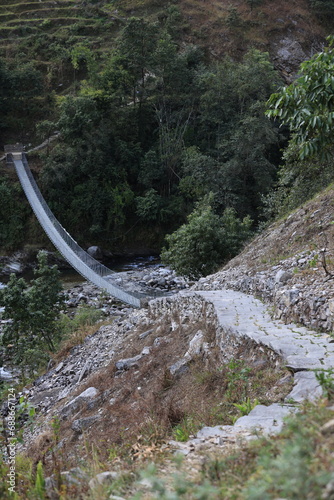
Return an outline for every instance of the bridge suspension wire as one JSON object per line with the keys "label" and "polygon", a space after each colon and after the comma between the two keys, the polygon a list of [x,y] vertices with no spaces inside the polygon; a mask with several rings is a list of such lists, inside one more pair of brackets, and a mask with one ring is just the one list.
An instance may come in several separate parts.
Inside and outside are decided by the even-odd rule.
{"label": "bridge suspension wire", "polygon": [[24,153],[12,151],[14,152],[7,152],[7,164],[14,164],[19,180],[32,209],[45,232],[54,245],[61,254],[79,274],[94,284],[119,300],[135,307],[141,307],[143,299],[148,298],[144,293],[126,291],[108,281],[107,277],[115,273],[114,272],[96,260],[80,247],[67,231],[62,226],[50,209],[41,193],[31,172],[28,162]]}

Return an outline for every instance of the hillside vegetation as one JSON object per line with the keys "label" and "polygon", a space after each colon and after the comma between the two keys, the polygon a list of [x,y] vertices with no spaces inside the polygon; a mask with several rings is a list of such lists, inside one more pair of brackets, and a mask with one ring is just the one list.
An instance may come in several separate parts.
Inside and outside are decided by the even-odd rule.
{"label": "hillside vegetation", "polygon": [[181,35],[184,42],[197,44],[205,48],[210,56],[220,58],[226,54],[240,58],[251,46],[274,53],[275,47],[285,37],[291,35],[301,44],[306,54],[319,49],[326,33],[331,25],[332,9],[330,2],[309,0],[282,1],[278,4],[270,0],[237,0],[207,3],[200,0],[178,0],[169,3],[161,0],[88,1],[72,0],[60,0],[56,2],[27,2],[23,0],[15,1],[5,0],[0,7],[1,31],[1,56],[10,59],[22,58],[26,56],[44,66],[50,71],[54,71],[67,50],[83,41],[96,51],[102,53],[109,47],[113,37],[118,33],[128,18],[132,16],[143,17],[147,20],[160,21],[166,16],[166,8],[176,8],[182,14]]}
{"label": "hillside vegetation", "polygon": [[[175,231],[203,198],[211,192],[215,195],[214,211],[220,218],[227,208],[233,208],[237,218],[251,217],[254,228],[269,215],[262,212],[263,197],[270,192],[277,179],[281,147],[286,143],[287,131],[264,117],[265,104],[270,95],[285,81],[293,80],[301,61],[321,49],[332,25],[331,2],[306,0],[276,4],[269,0],[210,3],[183,1],[167,3],[159,1],[95,1],[21,2],[5,1],[0,7],[0,65],[1,99],[0,145],[20,141],[29,147],[49,137],[56,130],[60,131],[59,141],[41,155],[30,158],[48,203],[64,226],[82,245],[99,244],[115,252],[160,252],[165,234]],[[16,200],[5,217],[1,216],[0,247],[6,252],[28,243],[45,244],[44,240],[10,176],[4,173],[0,186],[4,198]]]}
{"label": "hillside vegetation", "polygon": [[[19,415],[26,420],[29,409],[36,406],[38,410],[25,427],[23,444],[17,457],[18,498],[47,498],[52,495],[68,500],[72,498],[87,500],[112,498],[156,500],[161,499],[248,500],[285,498],[291,500],[331,498],[333,474],[333,405],[334,389],[333,370],[325,370],[322,382],[325,396],[314,404],[306,403],[298,407],[298,415],[289,417],[282,434],[250,440],[247,433],[231,440],[205,440],[183,458],[174,456],[174,449],[189,440],[204,425],[231,425],[237,417],[250,411],[253,405],[281,402],[291,388],[292,376],[271,349],[247,342],[225,345],[228,354],[220,350],[216,337],[217,329],[209,310],[198,300],[194,305],[177,296],[160,309],[132,311],[110,324],[92,326],[82,325],[81,337],[75,331],[72,339],[81,342],[76,346],[67,339],[71,348],[56,355],[51,370],[40,377],[35,384],[27,387]],[[332,188],[269,228],[223,269],[215,275],[204,278],[195,285],[202,290],[208,285],[219,291],[223,277],[223,286],[235,286],[236,277],[249,280],[258,273],[265,273],[273,281],[281,265],[289,258],[298,260],[301,254],[309,254],[286,286],[290,287],[296,282],[300,291],[306,291],[315,280],[324,291],[331,285],[312,250],[318,246],[319,228],[326,232],[331,246],[328,258],[333,257]],[[171,367],[179,368],[178,363],[200,331],[208,348],[190,360],[187,370],[171,373]],[[88,376],[77,384],[75,375],[78,367],[86,369],[86,363],[93,358],[94,362]],[[99,394],[80,402],[74,398],[85,390],[94,388]],[[284,290],[285,283],[276,283],[278,293]],[[332,293],[323,295],[326,302],[334,298]],[[7,474],[7,465],[1,464],[2,475]],[[329,268],[333,270],[332,260],[328,260]],[[226,354],[231,357],[226,361],[221,360]],[[316,336],[326,337],[323,331]]]}
{"label": "hillside vegetation", "polygon": [[[114,252],[160,251],[166,234],[168,246],[161,255],[181,272],[196,279],[217,269],[237,253],[251,233],[259,232],[244,250],[216,274],[203,277],[192,286],[203,293],[187,293],[150,302],[147,309],[131,310],[112,305],[113,319],[98,324],[97,303],[104,309],[102,295],[93,298],[94,309],[64,310],[56,269],[47,267],[44,255],[31,285],[14,276],[0,295],[4,308],[3,349],[21,368],[21,378],[40,376],[24,388],[1,387],[1,396],[4,400],[1,441],[8,458],[11,454],[11,431],[17,438],[15,497],[25,499],[107,499],[328,500],[333,500],[334,449],[332,340],[334,320],[334,236],[333,205],[334,41],[326,37],[334,23],[332,0],[302,0],[278,3],[271,0],[213,2],[185,0],[168,4],[159,0],[26,2],[6,0],[0,7],[0,143],[21,140],[28,148],[58,132],[57,138],[42,151],[28,158],[49,205],[66,229],[84,246],[97,243]],[[324,391],[316,404],[303,403],[280,435],[252,440],[251,432],[230,439],[204,440],[183,460],[171,454],[205,425],[231,425],[259,404],[294,404],[301,399],[289,398],[293,377],[289,370],[311,375]],[[0,248],[8,253],[29,243],[45,244],[13,173],[3,166],[0,181]],[[276,317],[318,329],[314,332],[262,321],[245,307],[245,317],[221,303],[214,307],[202,291],[213,290],[222,303],[224,287],[255,294],[269,302]],[[0,475],[7,478],[11,471],[8,461],[0,459]],[[7,482],[0,483],[0,497],[12,498]],[[16,412],[16,422],[10,426],[9,399]],[[220,311],[226,320],[225,330],[217,325]],[[48,372],[37,372],[50,360]],[[274,328],[282,343],[275,344]],[[282,85],[296,79],[296,83],[282,89]],[[266,344],[260,336],[273,336]],[[251,336],[244,335],[246,321]],[[288,353],[283,364],[283,345]],[[88,299],[80,292],[78,302]]]}

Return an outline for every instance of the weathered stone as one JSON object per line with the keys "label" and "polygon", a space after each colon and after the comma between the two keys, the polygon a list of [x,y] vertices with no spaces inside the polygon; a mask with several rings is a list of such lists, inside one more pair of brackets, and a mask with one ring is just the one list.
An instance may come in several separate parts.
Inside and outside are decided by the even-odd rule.
{"label": "weathered stone", "polygon": [[73,431],[78,432],[76,433],[81,433],[86,429],[92,426],[95,422],[101,418],[101,416],[99,415],[93,415],[93,416],[81,418],[81,419],[74,420],[71,427]]}
{"label": "weathered stone", "polygon": [[285,407],[278,404],[273,404],[268,407],[262,405],[258,405],[246,416],[240,417],[234,424],[235,429],[244,429],[255,430],[260,428],[263,433],[268,435],[278,433],[282,430],[283,424],[283,418],[295,410],[291,407]]}
{"label": "weathered stone", "polygon": [[63,417],[64,418],[65,418],[72,414],[85,404],[86,404],[93,399],[98,395],[98,391],[95,387],[90,387],[84,391],[74,399],[62,408],[61,413]]}
{"label": "weathered stone", "polygon": [[146,346],[148,347],[144,347],[141,353],[143,355],[149,355],[151,351],[151,347],[150,347]]}
{"label": "weathered stone", "polygon": [[334,419],[332,419],[329,421],[320,428],[321,433],[325,435],[330,434],[334,434]]}
{"label": "weathered stone", "polygon": [[97,260],[102,260],[103,258],[103,253],[100,247],[98,246],[92,246],[87,249],[87,253],[92,257]]}
{"label": "weathered stone", "polygon": [[89,481],[89,488],[94,489],[100,485],[110,484],[115,480],[119,478],[120,474],[114,471],[106,471],[96,475],[96,476]]}
{"label": "weathered stone", "polygon": [[287,368],[292,370],[295,372],[305,370],[309,370],[317,368],[320,369],[324,366],[323,365],[319,359],[320,358],[312,357],[304,357],[306,358],[296,355],[291,355],[286,358],[287,363],[286,364]]}
{"label": "weathered stone", "polygon": [[83,482],[87,480],[87,476],[85,472],[81,469],[78,467],[74,468],[69,470],[70,471],[65,471],[61,472],[61,477],[62,481],[68,485],[72,485],[81,486]]}
{"label": "weathered stone", "polygon": [[332,315],[334,315],[334,301],[333,299],[328,301],[328,305],[329,313]]}
{"label": "weathered stone", "polygon": [[56,374],[57,373],[60,372],[64,365],[64,363],[62,362],[60,362],[55,369]]}
{"label": "weathered stone", "polygon": [[188,369],[188,361],[186,358],[182,358],[177,361],[177,362],[170,366],[169,370],[172,376],[179,376],[186,372]]}
{"label": "weathered stone", "polygon": [[208,439],[214,437],[229,437],[233,431],[234,430],[234,426],[224,425],[220,426],[208,427],[203,427],[200,431],[199,430],[196,436],[197,438]]}
{"label": "weathered stone", "polygon": [[14,379],[14,375],[10,372],[6,370],[2,367],[0,367],[0,380],[7,381],[5,380],[9,381]]}
{"label": "weathered stone", "polygon": [[141,358],[142,356],[142,354],[140,354],[136,356],[131,358],[123,359],[119,360],[115,365],[117,370],[118,370],[122,371],[127,370],[136,365]]}
{"label": "weathered stone", "polygon": [[292,274],[282,269],[278,271],[275,276],[275,283],[285,283],[292,278]]}
{"label": "weathered stone", "polygon": [[141,340],[145,338],[151,334],[152,332],[153,334],[154,329],[150,329],[144,332],[139,335],[139,339],[141,339]]}
{"label": "weathered stone", "polygon": [[48,499],[51,500],[59,500],[59,495],[56,490],[57,486],[57,483],[55,478],[51,476],[52,477],[46,477],[45,479],[45,483],[44,485],[46,494]]}
{"label": "weathered stone", "polygon": [[204,334],[200,329],[194,336],[189,343],[189,348],[185,355],[185,357],[191,359],[195,356],[200,354],[203,348],[204,336]]}
{"label": "weathered stone", "polygon": [[292,289],[288,290],[284,290],[281,294],[279,298],[282,303],[287,307],[291,306],[295,304],[299,298],[299,293],[300,293],[299,289]]}
{"label": "weathered stone", "polygon": [[306,371],[302,371],[295,373],[294,378],[295,385],[292,391],[286,396],[285,401],[289,402],[292,400],[297,403],[300,403],[306,400],[315,401],[322,396],[322,390],[320,385],[317,380],[314,372]]}

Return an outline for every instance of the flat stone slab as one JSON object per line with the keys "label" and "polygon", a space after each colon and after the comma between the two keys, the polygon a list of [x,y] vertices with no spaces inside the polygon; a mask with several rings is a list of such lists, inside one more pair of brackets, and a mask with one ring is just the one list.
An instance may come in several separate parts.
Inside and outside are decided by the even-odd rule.
{"label": "flat stone slab", "polygon": [[286,359],[286,366],[290,369],[295,372],[304,370],[321,369],[323,368],[323,362],[320,361],[319,358],[306,356],[308,355],[305,352],[305,357],[293,355],[288,356]]}
{"label": "flat stone slab", "polygon": [[[286,365],[294,374],[294,387],[290,393],[285,399],[286,403],[300,403],[306,400],[314,401],[322,395],[322,389],[316,378],[316,370],[322,370],[334,367],[334,345],[332,337],[292,324],[285,324],[270,317],[266,305],[252,296],[231,290],[224,289],[213,291],[199,291],[191,292],[199,295],[214,306],[217,317],[218,323],[222,330],[239,338],[248,338],[271,349],[278,354]],[[195,439],[187,443],[194,444],[204,439],[216,439],[220,444],[224,444],[224,439],[230,439],[248,431],[254,433],[260,432],[267,435],[279,433],[283,426],[284,418],[297,410],[296,406],[273,404],[269,406],[258,405],[246,416],[240,417],[233,426],[225,426],[205,427],[199,431]],[[182,291],[180,295],[190,294]]]}
{"label": "flat stone slab", "polygon": [[283,424],[283,418],[295,411],[295,408],[291,406],[283,406],[279,404],[273,404],[269,406],[258,405],[246,416],[241,417],[235,422],[234,426],[235,430],[243,429],[243,430],[247,429],[256,432],[256,430],[261,430],[261,432],[268,435],[278,433],[282,430]]}
{"label": "flat stone slab", "polygon": [[199,438],[205,438],[205,439],[217,437],[229,437],[233,431],[234,430],[234,426],[223,425],[221,426],[208,427],[204,427],[197,433],[196,437]]}
{"label": "flat stone slab", "polygon": [[295,384],[291,392],[286,396],[285,401],[293,401],[297,403],[301,403],[306,399],[313,402],[317,400],[322,394],[322,389],[318,381],[317,381],[315,372],[311,371],[301,371],[294,374],[294,382]]}
{"label": "flat stone slab", "polygon": [[247,337],[268,347],[278,354],[292,371],[296,371],[328,368],[334,365],[333,346],[333,339],[326,335],[292,324],[285,324],[270,317],[267,306],[253,296],[230,290],[223,289],[216,291],[199,291],[195,292],[214,305],[219,324],[223,329],[238,337]]}

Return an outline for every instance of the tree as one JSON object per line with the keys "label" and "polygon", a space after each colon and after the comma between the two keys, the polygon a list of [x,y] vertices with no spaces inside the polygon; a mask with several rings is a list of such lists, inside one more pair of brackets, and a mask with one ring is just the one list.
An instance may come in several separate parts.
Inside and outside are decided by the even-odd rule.
{"label": "tree", "polygon": [[7,287],[0,291],[0,304],[5,307],[3,318],[10,321],[4,325],[3,337],[1,341],[6,350],[6,355],[14,364],[19,365],[24,373],[27,368],[32,374],[35,369],[43,365],[49,358],[49,354],[54,351],[60,338],[61,331],[58,325],[57,320],[64,303],[64,297],[62,291],[62,287],[57,266],[49,267],[47,263],[47,256],[45,252],[38,252],[38,266],[34,273],[35,277],[30,285],[22,278],[17,278],[15,274],[11,275]]}
{"label": "tree", "polygon": [[312,8],[320,18],[324,18],[323,19],[328,21],[329,17],[329,16],[333,15],[334,9],[334,5],[333,0],[309,0],[310,3]]}
{"label": "tree", "polygon": [[236,217],[234,209],[226,209],[222,217],[215,214],[212,208],[213,197],[211,193],[202,200],[188,217],[188,223],[183,225],[175,232],[166,236],[168,247],[163,249],[161,255],[162,261],[169,265],[178,273],[195,279],[213,272],[222,264],[237,253],[243,243],[250,235],[251,220],[248,216],[242,221]]}
{"label": "tree", "polygon": [[277,118],[284,124],[289,125],[292,135],[290,142],[291,146],[298,146],[300,159],[310,158],[316,156],[323,160],[330,157],[334,143],[333,136],[334,114],[334,37],[328,37],[329,46],[309,60],[301,64],[300,69],[301,76],[290,86],[281,88],[280,92],[272,94],[268,102],[268,109],[266,113],[269,118]]}
{"label": "tree", "polygon": [[127,70],[132,77],[133,95],[133,106],[138,102],[140,107],[145,97],[145,92],[146,80],[152,69],[152,55],[155,51],[158,35],[158,25],[148,22],[141,18],[133,17],[129,19],[122,32],[119,43],[119,51],[123,63],[123,67]]}
{"label": "tree", "polygon": [[79,70],[84,63],[86,66],[88,71],[93,78],[96,72],[97,68],[94,55],[88,47],[82,44],[77,44],[71,51],[70,55],[71,59],[71,62],[75,72]]}
{"label": "tree", "polygon": [[0,208],[0,247],[10,250],[23,243],[26,237],[24,229],[28,213],[26,200],[22,200],[22,191],[18,183],[10,183],[2,178],[0,181],[0,197],[1,201]]}
{"label": "tree", "polygon": [[0,129],[14,129],[16,134],[18,130],[22,130],[30,127],[33,119],[41,113],[41,97],[44,93],[44,85],[42,73],[35,68],[32,62],[16,67],[12,67],[0,58]]}
{"label": "tree", "polygon": [[215,160],[216,168],[207,169],[203,185],[217,194],[216,198],[221,205],[221,210],[227,207],[234,207],[241,217],[249,214],[256,220],[261,202],[261,195],[267,192],[275,180],[279,146],[278,127],[264,117],[265,105],[268,98],[277,87],[277,74],[269,60],[268,54],[255,50],[249,50],[243,61],[237,64],[227,59],[209,71],[202,72],[199,76],[199,84],[202,89],[200,104],[200,115],[197,121],[197,144],[202,152],[211,159],[208,166]]}

